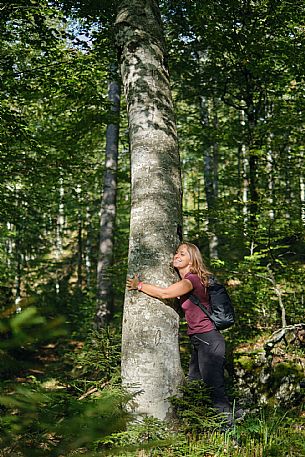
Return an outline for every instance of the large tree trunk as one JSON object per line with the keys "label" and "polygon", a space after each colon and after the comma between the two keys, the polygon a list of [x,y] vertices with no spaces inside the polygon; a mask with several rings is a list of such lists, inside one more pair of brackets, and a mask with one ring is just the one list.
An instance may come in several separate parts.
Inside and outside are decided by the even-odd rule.
{"label": "large tree trunk", "polygon": [[118,153],[119,131],[120,95],[120,86],[116,69],[114,67],[110,73],[111,79],[109,86],[108,98],[111,104],[112,121],[107,125],[106,138],[106,150],[105,161],[104,184],[101,206],[99,253],[97,267],[97,301],[96,322],[97,328],[102,328],[105,324],[111,315],[113,304],[113,294],[111,273],[111,269],[113,262],[113,242],[116,211],[117,179]]}
{"label": "large tree trunk", "polygon": [[[158,4],[153,0],[128,0],[120,3],[116,24],[118,45],[121,50],[121,70],[128,111],[131,158],[132,191],[128,275],[140,272],[144,281],[166,286],[176,280],[172,264],[172,257],[179,240],[181,229],[181,186],[180,167],[175,124],[168,73],[165,63],[163,33]],[[160,301],[136,291],[126,293],[124,308],[122,344],[122,374],[123,384],[133,392],[141,392],[136,395],[134,405],[136,414],[150,415],[164,420],[170,413],[169,397],[176,393],[182,379],[178,342],[179,317],[174,310]]]}

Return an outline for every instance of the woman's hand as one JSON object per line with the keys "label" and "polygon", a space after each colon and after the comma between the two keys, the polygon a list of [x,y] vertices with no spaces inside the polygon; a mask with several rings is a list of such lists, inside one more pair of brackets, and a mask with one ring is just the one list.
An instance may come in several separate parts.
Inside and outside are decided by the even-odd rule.
{"label": "woman's hand", "polygon": [[126,284],[128,290],[136,290],[138,289],[138,285],[140,281],[139,276],[139,274],[135,274],[133,278],[128,278]]}

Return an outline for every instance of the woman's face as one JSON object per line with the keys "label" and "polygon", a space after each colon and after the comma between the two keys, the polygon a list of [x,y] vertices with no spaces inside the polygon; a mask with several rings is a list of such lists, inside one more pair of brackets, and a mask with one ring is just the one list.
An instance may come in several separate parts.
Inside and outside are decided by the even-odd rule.
{"label": "woman's face", "polygon": [[174,256],[173,262],[173,266],[178,269],[178,270],[183,269],[191,265],[191,261],[190,256],[188,252],[187,247],[187,246],[183,244],[178,247],[178,248],[175,255]]}

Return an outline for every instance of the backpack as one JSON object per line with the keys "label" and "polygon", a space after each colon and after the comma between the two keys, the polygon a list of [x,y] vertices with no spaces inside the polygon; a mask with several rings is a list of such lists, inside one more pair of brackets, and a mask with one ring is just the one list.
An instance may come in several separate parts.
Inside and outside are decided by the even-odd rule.
{"label": "backpack", "polygon": [[193,303],[200,307],[203,312],[210,318],[215,325],[218,330],[223,330],[230,327],[234,324],[235,316],[234,309],[230,298],[226,289],[224,285],[218,283],[212,278],[208,287],[209,302],[211,307],[211,312],[209,312],[201,302],[197,296],[192,294],[188,297]]}

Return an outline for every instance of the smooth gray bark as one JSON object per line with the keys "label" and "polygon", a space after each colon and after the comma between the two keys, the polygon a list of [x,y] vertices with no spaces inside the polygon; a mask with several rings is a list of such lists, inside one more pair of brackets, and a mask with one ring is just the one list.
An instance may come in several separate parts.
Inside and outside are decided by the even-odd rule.
{"label": "smooth gray bark", "polygon": [[111,268],[113,264],[113,244],[116,210],[117,180],[118,154],[119,132],[120,94],[120,86],[117,73],[114,68],[110,75],[112,79],[109,85],[108,97],[111,104],[110,110],[112,118],[111,122],[107,125],[106,136],[106,144],[105,167],[102,199],[101,204],[100,230],[99,249],[97,268],[97,299],[96,324],[98,328],[102,328],[105,324],[111,315],[113,304],[113,293],[111,272]]}
{"label": "smooth gray bark", "polygon": [[[172,265],[172,257],[178,244],[182,218],[181,205],[181,185],[180,166],[175,123],[168,72],[165,61],[164,42],[158,3],[152,0],[121,1],[116,22],[118,46],[121,50],[121,71],[128,111],[131,157],[131,212],[128,275],[140,272],[144,281],[162,286],[166,286],[177,280]],[[176,394],[183,377],[180,362],[178,339],[179,317],[175,311],[161,301],[150,297],[137,291],[126,292],[124,307],[122,343],[122,382],[131,392],[138,393],[134,399],[133,408],[137,415],[148,415],[163,419],[170,415],[169,396]]]}

